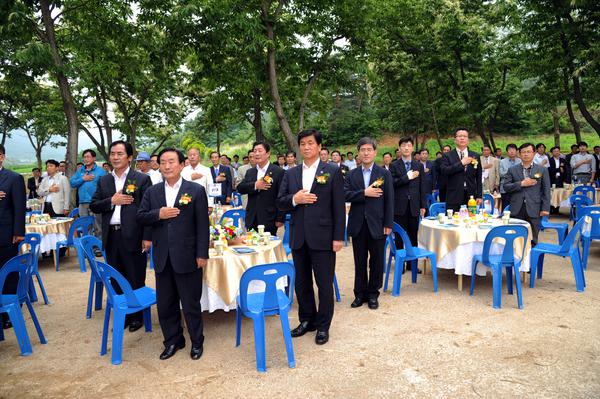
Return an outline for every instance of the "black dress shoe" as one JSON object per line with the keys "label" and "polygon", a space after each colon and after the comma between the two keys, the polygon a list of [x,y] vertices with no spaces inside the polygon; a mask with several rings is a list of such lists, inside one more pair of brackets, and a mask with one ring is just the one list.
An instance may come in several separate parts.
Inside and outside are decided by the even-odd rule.
{"label": "black dress shoe", "polygon": [[143,325],[142,321],[136,320],[129,323],[129,332],[134,332],[140,329]]}
{"label": "black dress shoe", "polygon": [[315,341],[317,345],[322,345],[328,342],[329,338],[329,334],[328,331],[317,331],[316,338],[315,336]]}
{"label": "black dress shoe", "polygon": [[7,320],[3,322],[2,328],[4,329],[8,329],[12,328],[12,324],[10,320]]}
{"label": "black dress shoe", "polygon": [[365,301],[361,298],[357,298],[359,297],[355,298],[353,302],[351,303],[351,307],[353,308],[357,308],[362,306]]}
{"label": "black dress shoe", "polygon": [[185,342],[178,344],[174,344],[167,346],[161,354],[160,356],[160,360],[165,360],[173,356],[179,349],[183,349],[185,346]]}
{"label": "black dress shoe", "polygon": [[308,322],[306,321],[300,323],[300,325],[291,331],[291,336],[294,337],[298,337],[302,336],[308,332],[311,331],[315,331],[316,327]]}
{"label": "black dress shoe", "polygon": [[199,346],[201,347],[192,347],[190,354],[192,360],[196,360],[200,359],[203,353],[203,346]]}
{"label": "black dress shoe", "polygon": [[369,309],[378,309],[379,303],[378,305],[378,300],[376,298],[372,298],[368,300],[368,305]]}

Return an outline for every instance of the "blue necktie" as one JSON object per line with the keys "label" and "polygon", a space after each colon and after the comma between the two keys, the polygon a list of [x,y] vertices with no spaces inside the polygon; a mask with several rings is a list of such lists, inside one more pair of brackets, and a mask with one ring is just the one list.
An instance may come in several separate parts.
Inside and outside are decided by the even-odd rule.
{"label": "blue necktie", "polygon": [[410,171],[411,167],[410,166],[410,162],[405,162],[405,167],[407,172]]}

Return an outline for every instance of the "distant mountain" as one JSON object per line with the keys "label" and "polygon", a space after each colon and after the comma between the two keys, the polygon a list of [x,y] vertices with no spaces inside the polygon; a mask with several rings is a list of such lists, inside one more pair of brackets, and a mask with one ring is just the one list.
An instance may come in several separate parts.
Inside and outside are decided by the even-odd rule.
{"label": "distant mountain", "polygon": [[[11,137],[7,139],[5,145],[7,153],[6,162],[8,165],[31,164],[36,162],[35,152],[26,134],[23,130],[18,129],[11,132]],[[62,160],[65,158],[66,148],[62,147],[55,148],[47,144],[42,151],[42,160],[51,159]],[[79,149],[91,148],[95,148],[94,145],[86,134],[79,134]]]}

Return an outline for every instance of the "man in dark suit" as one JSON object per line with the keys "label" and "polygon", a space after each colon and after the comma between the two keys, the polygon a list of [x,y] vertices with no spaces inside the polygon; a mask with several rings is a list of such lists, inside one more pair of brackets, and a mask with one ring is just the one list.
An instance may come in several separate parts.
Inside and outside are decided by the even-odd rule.
{"label": "man in dark suit", "polygon": [[443,159],[443,155],[448,153],[451,151],[451,147],[448,145],[444,145],[442,149],[442,156],[438,158],[434,161],[435,177],[434,187],[436,187],[439,191],[439,199],[442,203],[446,201],[446,192],[447,180],[446,176],[441,173],[441,168]]}
{"label": "man in dark suit", "polygon": [[160,357],[161,361],[167,359],[186,346],[181,323],[181,310],[182,308],[192,344],[190,355],[194,361],[202,356],[204,339],[200,300],[202,295],[202,269],[206,266],[208,258],[209,236],[208,205],[204,187],[181,178],[181,172],[184,167],[184,155],[174,148],[166,148],[159,153],[160,170],[165,180],[153,186],[145,193],[137,217],[142,224],[151,227],[151,241],[145,245],[153,244],[153,257],[156,275],[157,305],[159,320],[163,334],[165,348]]}
{"label": "man in dark suit", "polygon": [[479,154],[468,150],[469,138],[469,134],[467,130],[463,128],[459,128],[455,133],[455,137],[456,149],[443,155],[441,167],[441,173],[447,178],[446,209],[451,209],[458,211],[461,205],[466,205],[471,195],[480,203],[482,196],[482,169]]}
{"label": "man in dark suit", "polygon": [[[413,246],[417,246],[417,237],[419,222],[419,217],[425,215],[427,199],[427,193],[424,179],[422,178],[424,171],[421,163],[412,159],[413,143],[412,138],[408,137],[404,137],[399,140],[400,159],[393,162],[391,168],[391,174],[393,179],[394,191],[394,222],[398,223],[407,233]],[[403,244],[401,237],[396,234],[395,239],[396,244],[400,249]],[[407,269],[410,268],[410,263],[406,262]]]}
{"label": "man in dark suit", "polygon": [[[4,266],[6,262],[18,254],[18,244],[24,239],[25,231],[26,195],[24,180],[22,176],[3,167],[3,163],[5,159],[5,147],[0,144],[0,269]],[[16,293],[18,281],[18,275],[12,272],[6,279],[2,293],[5,294],[12,294]],[[11,324],[6,313],[2,313],[3,324],[2,328],[10,328]]]}
{"label": "man in dark suit", "polygon": [[511,213],[511,217],[521,219],[530,223],[532,231],[532,245],[536,245],[538,240],[538,235],[541,218],[549,215],[550,207],[550,180],[548,172],[548,168],[533,163],[535,151],[535,146],[531,143],[524,143],[519,148],[519,153],[523,164],[512,166],[509,170],[506,176],[504,187],[507,192],[511,194],[510,209]]}
{"label": "man in dark suit", "polygon": [[32,169],[32,177],[28,178],[27,183],[27,188],[29,193],[27,197],[28,199],[32,199],[39,198],[37,191],[42,180],[41,176],[41,172],[40,168],[37,168],[37,167]]}
{"label": "man in dark suit", "polygon": [[[229,167],[220,164],[220,154],[214,150],[210,155],[211,162],[213,166],[210,168],[212,177],[212,183],[220,186],[221,195],[214,197],[215,203],[225,204],[229,204],[231,199],[233,184],[233,177]],[[209,189],[210,191],[210,184]]]}
{"label": "man in dark suit", "polygon": [[[385,239],[391,232],[393,223],[394,197],[393,179],[390,172],[374,163],[376,155],[376,140],[366,137],[359,140],[357,147],[358,151],[362,156],[363,161],[362,166],[351,171],[345,180],[344,188],[346,201],[351,203],[348,222],[348,233],[352,238],[355,269],[354,290],[355,298],[350,307],[357,308],[367,301],[369,309],[377,309],[379,292],[382,285],[383,275],[383,260]],[[369,256],[369,261],[367,270],[367,260]]]}
{"label": "man in dark suit", "polygon": [[[287,170],[279,191],[278,206],[282,212],[290,212],[292,217],[290,223],[291,231],[290,242],[296,273],[295,289],[298,301],[300,325],[292,331],[292,337],[299,337],[310,331],[317,330],[315,342],[321,345],[329,340],[329,329],[334,312],[333,281],[335,267],[336,253],[342,249],[344,236],[345,221],[344,181],[340,169],[331,164],[319,161],[319,153],[321,149],[322,135],[318,130],[311,129],[299,133],[297,140],[304,159],[303,165]],[[318,311],[315,301],[312,276],[313,271],[318,289],[319,306]]]}
{"label": "man in dark suit", "polygon": [[343,163],[341,158],[341,154],[339,150],[335,150],[331,152],[331,156],[332,160],[331,163],[341,169],[342,175],[345,179],[347,177],[349,170],[348,166]]}
{"label": "man in dark suit", "polygon": [[277,209],[276,202],[280,187],[285,171],[278,166],[269,162],[270,152],[270,145],[264,142],[260,141],[253,144],[253,158],[256,163],[256,167],[249,169],[246,173],[244,179],[237,187],[239,194],[248,194],[248,200],[246,208],[246,219],[245,221],[247,229],[257,229],[257,225],[264,225],[266,230],[275,236],[279,227],[283,226],[285,214]]}
{"label": "man in dark suit", "polygon": [[[98,182],[97,187],[90,204],[90,210],[95,214],[101,214],[102,224],[102,240],[108,263],[116,269],[124,276],[134,289],[140,288],[145,285],[147,257],[145,252],[150,248],[143,248],[142,242],[143,236],[149,234],[149,230],[145,230],[137,221],[137,212],[145,192],[152,184],[149,176],[136,171],[130,167],[133,157],[133,149],[130,143],[120,140],[112,143],[109,148],[110,161],[113,167],[112,173],[102,176]],[[139,312],[126,317],[126,325],[129,325],[129,331],[133,332],[142,327],[143,314]]]}
{"label": "man in dark suit", "polygon": [[435,174],[435,170],[434,163],[428,159],[429,155],[429,151],[425,148],[423,148],[419,151],[420,157],[420,163],[422,164],[424,173],[422,177],[424,181],[425,187],[426,195],[431,194],[434,189],[434,185],[436,177]]}
{"label": "man in dark suit", "polygon": [[[549,160],[549,165],[548,170],[550,181],[551,186],[558,188],[563,188],[565,183],[567,183],[567,167],[565,159],[561,157],[560,148],[556,146],[551,148],[551,152],[552,156]],[[553,214],[559,214],[559,207],[555,207],[551,206],[550,211]]]}

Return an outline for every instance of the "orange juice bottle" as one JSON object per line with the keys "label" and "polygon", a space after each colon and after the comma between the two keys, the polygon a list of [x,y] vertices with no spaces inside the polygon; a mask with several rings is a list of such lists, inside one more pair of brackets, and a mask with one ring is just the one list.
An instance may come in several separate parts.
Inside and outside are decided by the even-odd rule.
{"label": "orange juice bottle", "polygon": [[471,195],[469,200],[467,206],[470,216],[476,215],[477,211],[477,204],[475,198],[474,200],[474,196]]}

